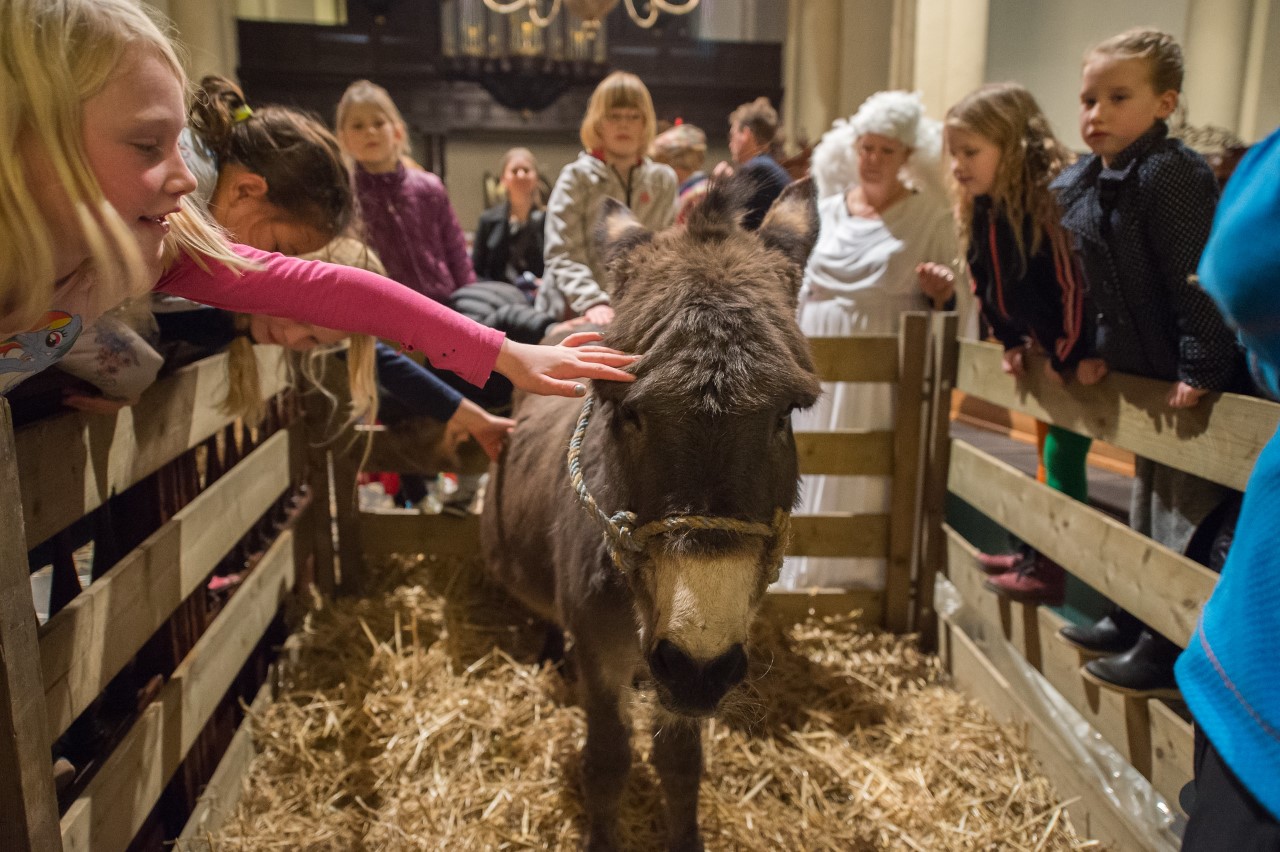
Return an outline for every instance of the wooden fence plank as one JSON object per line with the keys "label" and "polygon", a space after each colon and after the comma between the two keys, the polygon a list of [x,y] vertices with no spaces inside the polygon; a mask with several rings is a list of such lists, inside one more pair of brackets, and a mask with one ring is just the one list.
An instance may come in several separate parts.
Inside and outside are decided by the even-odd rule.
{"label": "wooden fence plank", "polygon": [[[111,417],[71,413],[32,424],[17,432],[20,488],[29,547],[38,544],[182,453],[204,441],[231,421],[218,407],[226,392],[226,355],[218,355],[190,365],[147,389],[137,406],[128,407]],[[256,347],[264,398],[282,391],[288,385],[281,348],[274,346]]]}
{"label": "wooden fence plank", "polygon": [[250,764],[256,753],[253,735],[254,716],[263,712],[272,700],[272,678],[270,674],[250,705],[248,713],[239,726],[204,790],[200,793],[193,810],[178,838],[177,848],[185,852],[212,851],[216,848],[212,842],[201,842],[218,832],[239,801]]}
{"label": "wooden fence plank", "polygon": [[303,439],[282,429],[221,478],[54,617],[41,629],[40,652],[48,717],[53,737],[59,736],[134,655],[182,601],[198,589],[212,569],[289,486],[290,441]]}
{"label": "wooden fence plank", "polygon": [[794,433],[800,474],[851,475],[889,475],[893,472],[894,432],[886,430],[846,430],[824,432],[802,431]]}
{"label": "wooden fence plank", "polygon": [[791,523],[792,540],[786,554],[796,556],[845,557],[883,557],[887,556],[889,537],[889,515],[862,515],[835,513],[816,513],[804,515],[793,515]]}
{"label": "wooden fence plank", "polygon": [[1193,775],[1194,735],[1192,723],[1184,719],[1163,701],[1153,700],[1149,705],[1151,722],[1152,764],[1151,781],[1153,786],[1171,802],[1176,803],[1182,787],[1191,780]]}
{"label": "wooden fence plank", "polygon": [[947,576],[960,592],[962,598],[990,625],[998,629],[1003,637],[1034,667],[1041,671],[1042,656],[1037,607],[1013,602],[986,589],[983,584],[986,578],[977,561],[977,549],[952,528],[947,525],[944,529],[947,546]]}
{"label": "wooden fence plank", "polygon": [[877,590],[863,589],[848,590],[815,588],[801,591],[769,591],[765,596],[762,610],[764,617],[783,627],[799,623],[807,619],[846,614],[855,611],[859,612],[858,623],[873,627],[880,627],[883,617],[883,594]]}
{"label": "wooden fence plank", "polygon": [[0,500],[0,804],[0,849],[16,852],[43,852],[62,848],[57,827],[58,814],[50,756],[48,726],[43,706],[35,609],[30,583],[22,511],[16,499],[19,483],[9,404],[0,397],[0,494],[5,498]]}
{"label": "wooden fence plank", "polygon": [[115,852],[126,849],[195,740],[294,585],[293,531],[283,532],[170,678],[152,704],[146,709],[61,820],[62,839],[67,852]]}
{"label": "wooden fence plank", "polygon": [[916,573],[915,551],[919,503],[920,468],[924,433],[924,383],[928,348],[929,316],[924,313],[908,313],[901,316],[899,360],[899,378],[894,416],[894,441],[888,548],[885,585],[885,627],[896,634],[909,631],[911,615],[912,583]]}
{"label": "wooden fence plank", "polygon": [[1041,483],[963,441],[953,441],[948,485],[951,491],[1115,602],[1173,641],[1184,647],[1193,631],[1201,609],[1216,583],[1217,574],[1133,531],[1116,520]]}
{"label": "wooden fence plank", "polygon": [[1280,404],[1234,394],[1207,395],[1196,408],[1178,411],[1169,408],[1165,400],[1170,383],[1114,373],[1097,386],[1058,386],[1043,376],[1039,358],[1031,357],[1024,379],[1017,383],[1000,370],[1001,347],[991,343],[963,342],[956,384],[958,389],[1004,407],[1107,442],[1140,455],[1243,491],[1259,452],[1280,426]]}
{"label": "wooden fence plank", "polygon": [[382,512],[359,512],[359,520],[365,558],[373,558],[396,554],[432,553],[441,555],[478,556],[480,552],[479,536],[480,519],[478,515],[455,516],[440,514],[424,514],[411,510]]}
{"label": "wooden fence plank", "polygon": [[922,650],[934,650],[937,643],[937,620],[934,608],[934,587],[937,574],[945,570],[947,555],[947,538],[943,531],[946,514],[947,477],[950,461],[950,410],[959,347],[958,334],[958,315],[950,313],[934,315],[930,342],[930,369],[929,432],[926,438],[925,467],[922,479],[921,517],[919,535],[920,567],[914,602],[916,611],[912,627],[920,636]]}
{"label": "wooden fence plank", "polygon": [[896,382],[898,378],[898,366],[899,344],[897,335],[861,335],[854,337],[810,337],[809,341],[817,373],[822,381],[856,382]]}

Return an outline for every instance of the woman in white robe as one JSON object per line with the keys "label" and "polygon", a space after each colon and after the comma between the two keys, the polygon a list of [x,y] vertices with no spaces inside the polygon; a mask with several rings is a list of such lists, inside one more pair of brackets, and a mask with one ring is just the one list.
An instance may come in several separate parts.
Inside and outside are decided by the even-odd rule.
{"label": "woman in white robe", "polygon": [[[812,337],[898,333],[902,312],[958,307],[964,329],[972,313],[967,283],[962,279],[952,217],[940,183],[939,149],[940,127],[924,117],[919,96],[904,92],[884,92],[871,96],[850,121],[839,121],[814,151],[813,170],[819,189],[820,236],[808,262],[797,315],[803,332]],[[793,427],[798,431],[893,429],[896,391],[892,385],[823,382],[823,396],[812,408],[793,414]],[[802,477],[800,514],[833,512],[863,514],[889,512],[889,477],[806,475]],[[886,562],[883,558],[788,557],[777,585],[792,589],[815,587],[883,589]],[[951,276],[920,274],[934,263],[951,270]]]}

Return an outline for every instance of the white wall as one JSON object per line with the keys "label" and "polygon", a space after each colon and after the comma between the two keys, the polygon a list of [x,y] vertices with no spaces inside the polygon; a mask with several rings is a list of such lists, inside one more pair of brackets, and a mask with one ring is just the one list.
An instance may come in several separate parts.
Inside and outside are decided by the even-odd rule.
{"label": "white wall", "polygon": [[1092,45],[1133,26],[1148,25],[1167,31],[1184,43],[1190,0],[1075,0],[1049,3],[1038,0],[990,0],[985,82],[1018,81],[1028,88],[1035,96],[1061,139],[1072,148],[1083,150],[1077,123],[1080,70],[1083,53]]}

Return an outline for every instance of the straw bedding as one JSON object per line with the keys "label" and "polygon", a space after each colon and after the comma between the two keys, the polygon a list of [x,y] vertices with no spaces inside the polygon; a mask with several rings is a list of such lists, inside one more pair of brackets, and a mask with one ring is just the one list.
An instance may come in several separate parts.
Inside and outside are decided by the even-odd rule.
{"label": "straw bedding", "polygon": [[[418,850],[578,849],[585,823],[578,789],[585,720],[562,673],[535,664],[544,630],[483,581],[474,560],[397,559],[382,567],[378,588],[364,598],[318,603],[293,639],[279,698],[254,720],[259,752],[246,778],[242,799],[219,835],[187,847],[220,850]],[[1025,748],[972,703],[946,686],[936,659],[918,652],[911,638],[864,630],[846,616],[780,629],[760,620],[748,683],[704,729],[706,771],[701,793],[701,823],[709,850],[1068,850],[1100,848],[1077,838],[1063,803],[1033,766]],[[638,758],[621,807],[622,835],[629,850],[662,849],[664,819],[656,773]],[[635,755],[646,756],[654,705],[642,687],[633,696]]]}

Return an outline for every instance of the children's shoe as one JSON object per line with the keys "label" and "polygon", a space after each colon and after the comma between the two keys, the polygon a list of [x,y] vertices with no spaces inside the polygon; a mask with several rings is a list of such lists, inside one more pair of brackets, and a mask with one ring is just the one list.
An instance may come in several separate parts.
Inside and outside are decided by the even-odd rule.
{"label": "children's shoe", "polygon": [[1174,663],[1181,649],[1173,642],[1149,630],[1143,630],[1134,646],[1124,653],[1090,661],[1082,669],[1083,676],[1098,687],[1137,697],[1174,698],[1180,697],[1174,674]]}
{"label": "children's shoe", "polygon": [[977,559],[983,573],[990,575],[997,575],[1018,570],[1024,567],[1035,558],[1036,552],[1025,545],[1012,552],[1008,553],[993,554],[978,552]]}
{"label": "children's shoe", "polygon": [[1141,623],[1133,616],[1121,609],[1116,608],[1091,625],[1070,624],[1061,628],[1057,635],[1059,639],[1081,651],[1096,654],[1118,654],[1132,647],[1138,639],[1142,629]]}
{"label": "children's shoe", "polygon": [[1060,606],[1065,598],[1065,571],[1060,565],[1041,554],[1037,554],[1023,568],[988,578],[984,584],[986,588],[1010,600],[1021,603]]}

